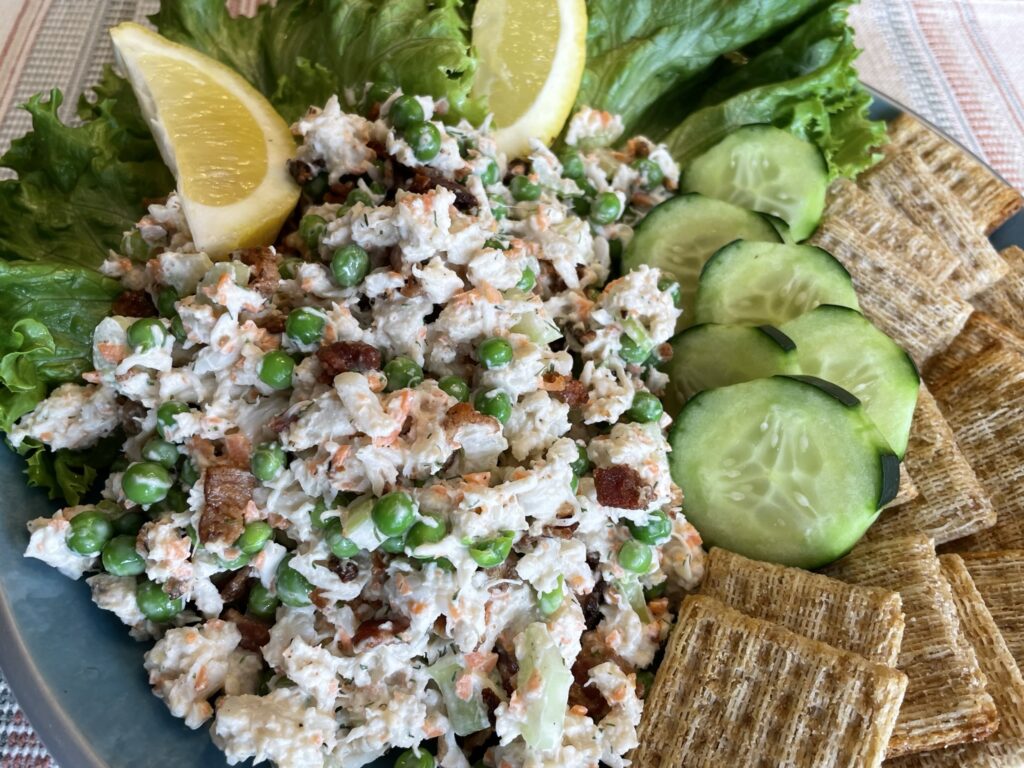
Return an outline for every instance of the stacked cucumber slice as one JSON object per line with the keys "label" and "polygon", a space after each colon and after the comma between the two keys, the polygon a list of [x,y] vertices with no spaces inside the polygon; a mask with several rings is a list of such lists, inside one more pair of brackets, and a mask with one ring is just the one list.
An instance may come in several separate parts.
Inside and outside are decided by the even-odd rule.
{"label": "stacked cucumber slice", "polygon": [[677,419],[670,436],[672,476],[684,491],[684,511],[709,545],[721,546],[754,558],[811,568],[829,563],[853,547],[899,488],[899,463],[905,451],[919,386],[918,370],[905,352],[861,315],[852,279],[840,263],[822,249],[796,243],[812,233],[821,217],[829,177],[818,149],[786,132],[767,126],[748,126],[727,137],[685,170],[683,188],[692,192],[656,208],[639,228],[623,259],[626,269],[642,263],[663,268],[681,282],[685,329],[674,338],[666,406]]}

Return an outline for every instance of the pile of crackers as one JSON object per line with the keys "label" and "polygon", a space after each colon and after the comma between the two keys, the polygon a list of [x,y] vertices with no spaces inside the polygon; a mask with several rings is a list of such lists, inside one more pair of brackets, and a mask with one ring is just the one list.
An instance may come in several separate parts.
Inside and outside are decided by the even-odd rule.
{"label": "pile of crackers", "polygon": [[632,766],[646,768],[874,766],[1024,768],[1024,473],[1024,251],[1014,246],[997,253],[987,236],[1022,207],[1022,196],[962,149],[907,115],[892,122],[884,161],[854,183],[842,179],[832,186],[824,219],[812,241],[837,257],[852,275],[864,313],[913,355],[924,377],[905,461],[901,494],[851,553],[818,573],[753,561],[713,548],[700,593],[686,597],[647,702]]}

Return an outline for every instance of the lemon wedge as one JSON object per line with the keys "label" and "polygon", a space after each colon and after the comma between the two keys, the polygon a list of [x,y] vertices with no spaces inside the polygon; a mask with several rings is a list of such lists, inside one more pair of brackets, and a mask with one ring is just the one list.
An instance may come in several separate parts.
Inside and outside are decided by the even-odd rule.
{"label": "lemon wedge", "polygon": [[298,200],[299,190],[287,171],[287,162],[296,148],[288,126],[265,98],[232,69],[195,50],[173,42],[135,23],[124,23],[111,30],[117,58],[130,81],[164,159],[177,181],[177,189],[196,247],[216,259],[235,249],[271,244]]}
{"label": "lemon wedge", "polygon": [[473,92],[488,99],[497,130],[495,136],[499,148],[511,157],[528,154],[530,137],[549,143],[558,135],[572,108],[582,79],[586,57],[587,14],[585,0],[478,0],[472,22],[472,40],[479,61]]}

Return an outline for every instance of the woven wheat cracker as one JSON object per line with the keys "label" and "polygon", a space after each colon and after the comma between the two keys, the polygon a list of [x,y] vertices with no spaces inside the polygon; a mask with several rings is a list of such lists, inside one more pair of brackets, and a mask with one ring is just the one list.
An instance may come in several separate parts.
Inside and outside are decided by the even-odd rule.
{"label": "woven wheat cracker", "polygon": [[751,560],[719,548],[713,548],[708,558],[701,594],[717,599],[750,616],[775,623],[801,635],[862,656],[871,661],[894,666],[898,656],[904,625],[899,594],[887,590],[853,585],[800,569]]}
{"label": "woven wheat cracker", "polygon": [[1002,634],[1018,665],[1024,664],[1024,548],[989,552],[966,552],[961,554],[964,563]]}
{"label": "woven wheat cracker", "polygon": [[993,527],[945,546],[952,551],[977,551],[1024,547],[1024,356],[1002,345],[996,345],[969,359],[933,387],[933,393],[954,432],[957,442],[992,502],[998,519]]}
{"label": "woven wheat cracker", "polygon": [[985,739],[997,728],[998,717],[973,651],[961,633],[949,586],[943,578],[932,543],[926,536],[916,535],[877,541],[861,542],[849,555],[825,569],[827,574],[848,582],[900,591],[906,624],[897,666],[909,677],[908,688],[888,750],[889,758]]}
{"label": "woven wheat cracker", "polygon": [[845,212],[849,199],[867,195],[851,182],[842,179],[831,185],[825,217],[811,241],[830,252],[845,266],[852,276],[864,314],[908,351],[919,365],[946,347],[958,334],[972,311],[971,306],[948,290],[935,286],[919,274],[903,252],[884,249],[864,230],[863,225],[849,219]]}
{"label": "woven wheat cracker", "polygon": [[1024,249],[1017,246],[1011,246],[999,252],[1009,266],[1009,272],[1006,277],[990,288],[973,297],[972,301],[977,308],[985,312],[1018,334],[1024,337]]}
{"label": "woven wheat cracker", "polygon": [[959,620],[966,638],[971,644],[988,683],[988,688],[1000,714],[999,730],[985,741],[907,757],[886,763],[894,768],[1020,768],[1024,763],[1024,680],[980,594],[963,562],[956,555],[945,555],[940,558],[942,574],[950,585]]}
{"label": "woven wheat cracker", "polygon": [[964,327],[948,348],[928,361],[923,370],[923,379],[931,386],[949,378],[957,368],[986,349],[1000,344],[1024,354],[1024,338],[991,316],[981,311],[975,311],[968,319]]}
{"label": "woven wheat cracker", "polygon": [[975,473],[957,444],[951,428],[929,391],[921,386],[903,466],[913,478],[918,491],[918,497],[897,507],[885,509],[867,534],[870,539],[892,538],[913,533],[924,533],[939,543],[948,542],[992,527],[996,521],[995,512]]}
{"label": "woven wheat cracker", "polygon": [[920,158],[941,183],[957,195],[972,214],[985,234],[991,233],[1021,208],[1024,201],[1020,193],[1000,178],[965,149],[934,132],[914,117],[904,114],[889,123],[889,134],[894,146]]}
{"label": "woven wheat cracker", "polygon": [[[977,222],[958,197],[941,183],[920,159],[905,151],[890,151],[878,165],[859,179],[859,183],[875,197],[893,207],[958,259],[958,265],[948,278],[961,297],[969,298],[1000,280],[1008,271],[1008,266],[978,226]],[[909,250],[917,245],[908,242],[906,246]]]}
{"label": "woven wheat cracker", "polygon": [[908,503],[919,497],[920,493],[919,489],[911,476],[904,463],[900,463],[900,471],[899,488],[896,496],[885,507],[885,509],[894,508]]}
{"label": "woven wheat cracker", "polygon": [[635,768],[717,768],[755,764],[768,766],[856,768],[880,766],[907,682],[903,674],[892,668],[806,638],[774,624],[746,616],[707,596],[686,597],[647,702],[638,735],[639,745],[630,757]]}

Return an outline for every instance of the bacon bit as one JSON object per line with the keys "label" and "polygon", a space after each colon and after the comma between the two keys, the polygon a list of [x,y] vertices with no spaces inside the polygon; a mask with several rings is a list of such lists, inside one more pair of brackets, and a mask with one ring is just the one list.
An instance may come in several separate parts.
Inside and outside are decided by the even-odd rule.
{"label": "bacon bit", "polygon": [[638,472],[627,465],[617,464],[607,467],[594,469],[594,478],[598,501],[601,505],[625,509],[643,509],[645,497],[649,496],[650,490],[644,485]]}
{"label": "bacon bit", "polygon": [[552,525],[544,526],[543,531],[544,535],[567,540],[572,539],[575,531],[578,527],[578,523],[574,523],[567,526],[554,526]]}
{"label": "bacon bit", "polygon": [[249,471],[237,467],[222,465],[215,465],[207,469],[204,481],[205,507],[199,521],[198,532],[200,540],[204,544],[214,542],[229,544],[237,540],[244,528],[244,516],[246,507],[252,496],[255,480]]}
{"label": "bacon bit", "polygon": [[395,638],[399,634],[409,628],[409,621],[398,616],[390,618],[365,621],[361,623],[352,639],[353,649],[358,652],[368,650]]}
{"label": "bacon bit", "polygon": [[118,295],[114,300],[111,308],[112,314],[129,317],[154,317],[159,315],[150,295],[144,291],[128,290]]}
{"label": "bacon bit", "polygon": [[373,370],[379,370],[381,366],[381,354],[376,348],[363,342],[340,341],[318,348],[316,355],[322,366],[321,381],[325,383],[331,383],[338,374],[351,371],[362,372]]}
{"label": "bacon bit", "polygon": [[239,569],[225,582],[219,587],[219,591],[221,598],[226,605],[243,599],[247,596],[249,590],[248,573],[248,569]]}
{"label": "bacon bit", "polygon": [[275,309],[262,317],[255,319],[254,322],[258,327],[271,334],[279,334],[285,331],[287,318],[283,313]]}
{"label": "bacon bit", "polygon": [[544,373],[542,387],[550,392],[552,396],[574,408],[578,409],[584,407],[589,402],[589,395],[586,385],[574,378],[552,372]]}
{"label": "bacon bit", "polygon": [[466,186],[455,181],[448,179],[439,173],[427,168],[417,168],[414,175],[408,184],[407,189],[412,192],[419,194],[423,194],[437,187],[443,187],[455,193],[455,207],[464,212],[474,209],[478,206],[478,202]]}
{"label": "bacon bit", "polygon": [[241,613],[234,609],[228,609],[224,614],[225,619],[235,624],[239,631],[241,638],[239,645],[246,650],[257,652],[270,641],[270,627],[266,624]]}
{"label": "bacon bit", "polygon": [[325,610],[330,605],[330,601],[324,592],[321,588],[314,588],[310,594],[310,600],[319,610]]}
{"label": "bacon bit", "polygon": [[461,427],[473,424],[483,424],[500,429],[500,424],[494,417],[488,416],[477,411],[468,403],[458,403],[447,410],[442,425],[449,440],[453,439]]}
{"label": "bacon bit", "polygon": [[114,364],[120,363],[127,356],[127,348],[125,345],[112,342],[101,342],[97,344],[97,350],[102,358],[107,361]]}
{"label": "bacon bit", "polygon": [[228,463],[232,466],[242,469],[249,467],[251,456],[251,444],[248,438],[245,434],[239,432],[224,436],[225,454]]}
{"label": "bacon bit", "polygon": [[249,287],[265,296],[271,296],[276,290],[280,281],[279,264],[282,258],[270,247],[241,249],[233,254],[243,263],[251,267],[249,282]]}
{"label": "bacon bit", "polygon": [[332,555],[327,562],[328,569],[337,576],[341,581],[346,583],[352,581],[358,577],[359,571],[358,565],[355,561],[348,559],[341,559]]}
{"label": "bacon bit", "polygon": [[499,637],[495,645],[497,660],[496,666],[504,688],[507,694],[511,695],[516,688],[515,684],[519,669],[518,663],[513,650],[510,646],[509,642],[503,637]]}

